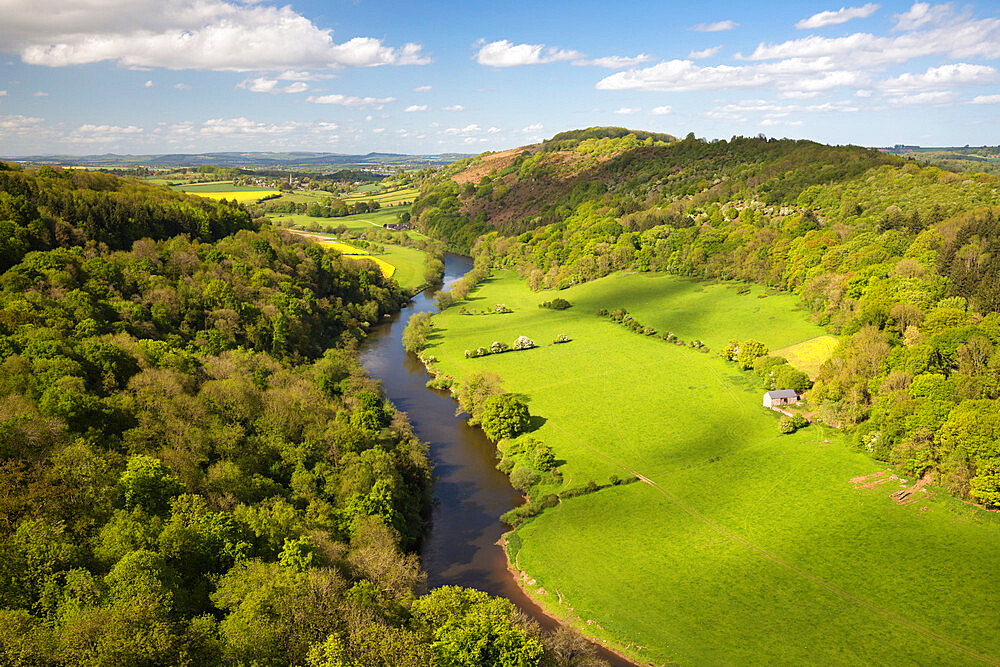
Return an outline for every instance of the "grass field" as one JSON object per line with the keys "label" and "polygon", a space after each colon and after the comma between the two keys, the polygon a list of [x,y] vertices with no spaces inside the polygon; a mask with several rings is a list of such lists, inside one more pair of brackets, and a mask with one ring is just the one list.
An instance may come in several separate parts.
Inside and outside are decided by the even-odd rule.
{"label": "grass field", "polygon": [[838,344],[838,338],[828,335],[822,335],[776,351],[772,351],[772,354],[786,358],[792,366],[808,374],[811,378],[815,379],[819,372],[821,365],[831,357]]}
{"label": "grass field", "polygon": [[[527,589],[551,611],[644,662],[702,664],[967,664],[1000,659],[1000,523],[998,516],[958,502],[932,489],[913,504],[899,505],[889,497],[902,481],[861,488],[851,480],[886,468],[850,448],[841,433],[815,424],[788,437],[777,434],[778,416],[760,407],[762,388],[720,357],[633,333],[596,313],[599,308],[627,308],[640,322],[718,347],[730,338],[757,337],[775,350],[815,338],[822,330],[808,323],[790,295],[738,294],[736,285],[700,283],[650,274],[611,277],[558,292],[532,293],[511,274],[501,273],[474,293],[467,307],[479,309],[503,302],[516,312],[504,315],[461,315],[458,305],[436,316],[431,348],[442,372],[459,377],[479,368],[499,372],[507,390],[525,395],[535,418],[531,435],[552,446],[567,488],[635,473],[647,480],[562,501],[516,531],[522,543],[514,564],[534,580]],[[541,348],[465,360],[462,351],[524,334]],[[559,295],[574,304],[566,311],[539,309],[536,304]],[[550,344],[560,332],[570,336],[569,344]]]}
{"label": "grass field", "polygon": [[321,241],[322,245],[334,248],[345,255],[353,258],[373,260],[379,267],[386,278],[394,278],[403,289],[411,290],[424,285],[425,254],[418,250],[406,247],[386,244],[384,252],[374,255],[365,250],[331,239],[327,241]]}
{"label": "grass field", "polygon": [[[295,224],[300,225],[318,224],[321,230],[332,230],[342,225],[349,230],[362,232],[374,228],[381,229],[383,224],[398,222],[397,214],[400,209],[381,209],[373,213],[359,214],[336,218],[316,218],[301,214],[269,214],[271,218],[277,221],[290,221]],[[427,237],[416,230],[412,229],[405,232],[410,238],[427,239]]]}
{"label": "grass field", "polygon": [[374,200],[383,206],[390,206],[404,202],[411,202],[416,199],[419,193],[418,189],[414,187],[406,187],[376,194],[369,190],[360,189],[347,195],[343,198],[345,202],[366,201],[370,201]]}
{"label": "grass field", "polygon": [[253,186],[241,186],[233,185],[232,181],[220,181],[211,183],[174,186],[172,189],[179,190],[188,194],[193,194],[213,199],[225,199],[242,203],[258,201],[264,197],[279,194],[278,190]]}

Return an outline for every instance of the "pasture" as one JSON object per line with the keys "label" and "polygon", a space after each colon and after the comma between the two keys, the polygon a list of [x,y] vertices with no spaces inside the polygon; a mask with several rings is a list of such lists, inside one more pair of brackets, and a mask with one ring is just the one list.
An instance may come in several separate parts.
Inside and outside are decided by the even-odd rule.
{"label": "pasture", "polygon": [[403,289],[410,290],[418,288],[424,284],[425,254],[418,250],[406,247],[386,244],[383,252],[373,255],[368,250],[343,243],[332,239],[319,241],[321,245],[332,248],[351,259],[365,259],[373,261],[380,269],[386,278],[394,278]]}
{"label": "pasture", "polygon": [[[563,484],[539,490],[546,492],[637,474],[644,481],[566,499],[516,530],[514,564],[529,577],[528,591],[554,614],[645,663],[732,664],[748,663],[871,664],[996,662],[1000,656],[1000,595],[1000,520],[931,488],[909,504],[897,504],[889,494],[916,481],[885,478],[885,484],[865,484],[866,477],[887,467],[849,448],[846,435],[816,424],[787,437],[778,434],[778,415],[759,407],[762,391],[754,377],[714,354],[730,338],[757,338],[777,350],[821,335],[786,293],[766,296],[726,283],[708,284],[655,274],[617,275],[561,291],[533,293],[511,273],[500,272],[461,303],[435,316],[430,348],[442,372],[460,378],[480,368],[501,374],[505,389],[525,396],[534,419],[531,435],[553,448]],[[706,353],[634,333],[595,312],[601,308],[625,308],[644,324],[707,342],[714,350]],[[465,360],[463,352],[498,340],[510,343],[519,335],[529,335],[540,348]],[[510,314],[462,315],[459,307],[483,309],[499,302],[515,310]],[[561,312],[537,307],[558,295],[573,306]],[[569,344],[552,345],[557,334],[569,335]]]}
{"label": "pasture", "polygon": [[412,202],[419,194],[419,190],[414,187],[401,187],[381,192],[371,189],[367,190],[360,188],[342,198],[347,203],[351,203],[359,201],[376,201],[382,206],[392,206],[407,202]]}
{"label": "pasture", "polygon": [[[302,214],[283,214],[277,213],[268,215],[276,222],[288,221],[295,225],[307,226],[315,222],[321,232],[331,232],[342,226],[347,230],[355,232],[364,232],[374,229],[383,230],[382,224],[399,222],[397,215],[398,209],[381,209],[372,213],[360,214],[334,218],[320,218],[312,217]],[[414,229],[410,229],[405,232],[390,232],[394,234],[407,234],[410,238],[427,239],[427,236]]]}
{"label": "pasture", "polygon": [[839,342],[835,336],[823,335],[772,352],[773,355],[785,357],[792,366],[806,373],[812,378],[816,378],[823,363],[832,356]]}
{"label": "pasture", "polygon": [[241,186],[233,185],[232,181],[219,181],[219,182],[173,186],[172,189],[217,200],[224,199],[241,203],[255,202],[265,197],[280,194],[279,190],[252,186]]}

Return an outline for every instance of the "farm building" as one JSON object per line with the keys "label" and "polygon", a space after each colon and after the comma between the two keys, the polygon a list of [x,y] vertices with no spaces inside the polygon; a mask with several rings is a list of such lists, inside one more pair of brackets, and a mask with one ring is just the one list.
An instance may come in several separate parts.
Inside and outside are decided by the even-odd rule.
{"label": "farm building", "polygon": [[763,397],[763,406],[768,408],[796,403],[798,400],[798,394],[793,390],[786,389],[782,390],[774,390],[766,392]]}

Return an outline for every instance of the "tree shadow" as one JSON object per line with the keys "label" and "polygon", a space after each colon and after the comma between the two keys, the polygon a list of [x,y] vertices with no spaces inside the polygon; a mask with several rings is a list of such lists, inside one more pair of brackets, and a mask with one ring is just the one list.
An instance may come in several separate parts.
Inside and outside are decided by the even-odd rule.
{"label": "tree shadow", "polygon": [[547,422],[547,419],[541,416],[537,415],[532,415],[529,419],[529,424],[523,433],[531,433],[538,430],[542,426]]}

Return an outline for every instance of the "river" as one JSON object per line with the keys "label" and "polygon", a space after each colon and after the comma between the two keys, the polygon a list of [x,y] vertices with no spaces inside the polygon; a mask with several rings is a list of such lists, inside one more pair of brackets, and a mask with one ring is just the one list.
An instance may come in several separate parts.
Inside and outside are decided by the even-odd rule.
{"label": "river", "polygon": [[[362,348],[361,361],[370,375],[382,381],[386,395],[398,409],[407,413],[417,436],[428,444],[436,478],[433,490],[434,501],[430,528],[423,541],[421,559],[430,586],[455,585],[471,587],[508,598],[544,628],[553,630],[559,623],[548,615],[519,588],[507,567],[506,557],[497,543],[505,529],[499,520],[500,515],[524,501],[511,486],[507,477],[496,470],[495,448],[480,429],[469,427],[462,418],[455,415],[456,403],[447,392],[426,389],[425,383],[430,378],[417,358],[403,349],[401,342],[402,333],[410,317],[417,313],[435,311],[434,294],[425,291],[415,297],[407,307],[373,330]],[[450,253],[445,256],[445,289],[472,268],[472,259]],[[632,664],[597,645],[601,657],[617,667]]]}

